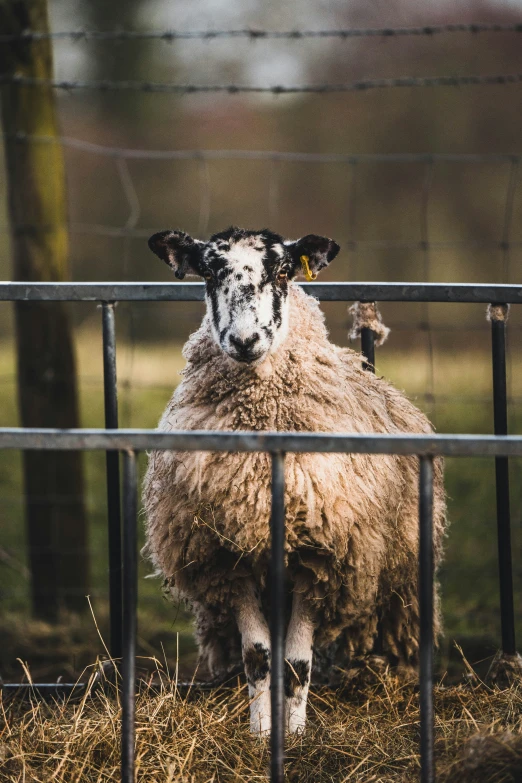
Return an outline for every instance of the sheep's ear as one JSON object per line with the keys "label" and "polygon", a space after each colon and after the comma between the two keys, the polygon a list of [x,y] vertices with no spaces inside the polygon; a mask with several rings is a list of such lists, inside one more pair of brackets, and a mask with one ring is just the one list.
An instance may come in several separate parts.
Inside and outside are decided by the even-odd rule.
{"label": "sheep's ear", "polygon": [[155,254],[171,267],[177,279],[182,279],[188,274],[203,276],[204,272],[203,255],[204,242],[194,239],[186,233],[179,231],[166,230],[155,234],[148,241],[149,247]]}
{"label": "sheep's ear", "polygon": [[285,246],[289,251],[293,260],[294,272],[296,275],[301,273],[308,279],[313,279],[322,270],[327,267],[332,260],[336,257],[340,249],[339,245],[331,239],[324,237],[311,234],[295,241],[285,242]]}

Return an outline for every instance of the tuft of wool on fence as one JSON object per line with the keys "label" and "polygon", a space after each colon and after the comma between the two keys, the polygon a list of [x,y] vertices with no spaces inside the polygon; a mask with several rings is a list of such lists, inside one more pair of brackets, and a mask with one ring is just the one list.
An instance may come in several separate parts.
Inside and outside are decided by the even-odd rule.
{"label": "tuft of wool on fence", "polygon": [[381,314],[375,302],[356,302],[347,310],[353,315],[353,325],[348,337],[353,341],[361,337],[362,328],[369,328],[374,332],[375,338],[375,344],[378,348],[385,342],[389,335],[390,329],[383,323]]}

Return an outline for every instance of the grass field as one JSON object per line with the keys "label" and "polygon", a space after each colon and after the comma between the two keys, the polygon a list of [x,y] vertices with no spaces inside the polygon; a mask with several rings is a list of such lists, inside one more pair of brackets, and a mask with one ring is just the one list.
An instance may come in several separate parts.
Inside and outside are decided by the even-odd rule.
{"label": "grass field", "polygon": [[[446,633],[441,649],[441,669],[458,661],[453,642],[458,641],[473,662],[492,655],[499,643],[499,629],[493,460],[483,459],[449,459],[445,468],[451,525],[446,544],[446,558],[440,573]],[[2,520],[0,546],[0,628],[4,641],[0,655],[0,670],[5,678],[21,675],[17,657],[30,663],[35,677],[59,673],[73,676],[104,651],[89,611],[84,618],[64,618],[63,625],[53,628],[29,619],[28,587],[19,453],[0,453],[0,497]],[[490,366],[488,350],[467,351],[458,362],[448,349],[434,353],[434,400],[424,398],[430,370],[425,353],[384,349],[378,352],[378,371],[402,388],[433,418],[439,432],[490,432],[492,427]],[[180,344],[137,344],[133,348],[121,341],[118,358],[121,426],[154,427],[183,366]],[[195,658],[189,618],[182,607],[174,607],[162,598],[159,581],[139,578],[140,653],[173,662],[178,644],[183,665],[189,665]],[[85,457],[92,579],[91,602],[103,636],[107,637],[107,572],[104,455],[88,453]],[[102,366],[98,332],[80,331],[77,344],[83,426],[103,425]],[[0,344],[0,424],[7,426],[17,425],[14,352],[11,344]],[[517,628],[522,633],[522,582],[519,556],[522,539],[520,528],[522,471],[520,461],[511,461]],[[522,389],[522,355],[513,353],[510,372],[512,389]],[[511,432],[522,431],[522,411],[513,405],[510,412]],[[141,578],[149,571],[145,563],[140,564]],[[53,648],[57,653],[52,664]]]}

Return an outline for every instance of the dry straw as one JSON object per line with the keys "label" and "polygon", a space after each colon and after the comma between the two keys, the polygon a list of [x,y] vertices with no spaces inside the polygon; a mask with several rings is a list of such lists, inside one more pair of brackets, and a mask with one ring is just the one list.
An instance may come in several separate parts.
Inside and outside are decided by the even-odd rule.
{"label": "dry straw", "polygon": [[[418,697],[413,683],[406,683],[387,671],[345,691],[315,690],[310,697],[310,722],[305,736],[288,739],[286,780],[302,783],[410,783],[418,779],[419,762],[418,749],[419,724]],[[148,685],[141,687],[137,704],[137,780],[141,783],[203,783],[268,781],[268,744],[249,735],[247,687],[238,679],[230,687],[208,692],[179,692],[156,661],[156,670]],[[43,704],[0,703],[0,782],[104,783],[119,780],[120,710],[113,690],[82,699],[81,703]],[[504,691],[486,688],[480,684],[436,689],[436,758],[440,783],[509,783],[522,780],[522,692],[518,685]]]}

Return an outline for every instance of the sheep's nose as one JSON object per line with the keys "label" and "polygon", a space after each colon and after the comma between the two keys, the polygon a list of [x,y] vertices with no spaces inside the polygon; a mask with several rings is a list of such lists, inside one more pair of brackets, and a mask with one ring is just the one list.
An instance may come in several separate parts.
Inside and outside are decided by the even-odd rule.
{"label": "sheep's nose", "polygon": [[251,352],[251,351],[260,338],[258,333],[254,333],[252,336],[246,339],[242,339],[231,334],[229,338],[231,346],[241,355],[246,355]]}

